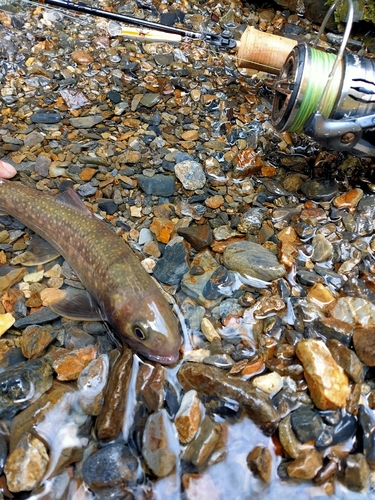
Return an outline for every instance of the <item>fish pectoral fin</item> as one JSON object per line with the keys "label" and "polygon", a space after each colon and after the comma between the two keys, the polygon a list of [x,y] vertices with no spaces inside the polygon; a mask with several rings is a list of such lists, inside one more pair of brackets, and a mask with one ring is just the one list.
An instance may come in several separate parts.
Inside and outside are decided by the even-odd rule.
{"label": "fish pectoral fin", "polygon": [[55,197],[55,201],[66,206],[72,207],[78,210],[83,214],[87,216],[93,216],[92,212],[88,209],[79,196],[74,190],[74,189],[70,186],[60,193]]}
{"label": "fish pectoral fin", "polygon": [[85,321],[103,321],[103,316],[99,307],[90,295],[86,290],[78,290],[72,288],[64,290],[65,296],[54,302],[49,304],[51,309],[56,313],[66,318]]}
{"label": "fish pectoral fin", "polygon": [[33,235],[28,246],[27,250],[23,253],[13,258],[11,262],[13,264],[21,264],[25,266],[30,266],[47,263],[59,257],[60,253],[46,241],[37,235]]}

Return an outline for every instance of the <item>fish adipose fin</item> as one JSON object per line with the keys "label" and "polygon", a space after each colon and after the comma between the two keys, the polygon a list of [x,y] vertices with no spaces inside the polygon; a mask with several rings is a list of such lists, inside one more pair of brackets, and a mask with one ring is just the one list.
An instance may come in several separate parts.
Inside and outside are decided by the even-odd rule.
{"label": "fish adipose fin", "polygon": [[59,252],[46,241],[37,235],[33,235],[28,246],[27,250],[23,253],[13,258],[11,262],[13,264],[21,264],[25,266],[32,266],[47,263],[55,259],[60,255]]}
{"label": "fish adipose fin", "polygon": [[66,318],[85,321],[103,321],[103,316],[98,306],[87,291],[83,290],[67,289],[65,291],[65,297],[55,302],[50,304],[50,308],[56,313]]}
{"label": "fish adipose fin", "polygon": [[74,190],[73,188],[69,186],[62,192],[56,195],[55,200],[56,202],[66,206],[72,207],[78,210],[83,214],[87,216],[93,216],[92,212],[88,209],[79,196]]}

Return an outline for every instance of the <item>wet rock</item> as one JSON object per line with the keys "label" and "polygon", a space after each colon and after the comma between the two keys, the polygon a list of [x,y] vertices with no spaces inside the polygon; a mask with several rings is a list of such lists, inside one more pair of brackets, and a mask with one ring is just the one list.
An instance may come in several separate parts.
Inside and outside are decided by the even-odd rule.
{"label": "wet rock", "polygon": [[175,424],[178,434],[180,442],[185,444],[191,441],[195,436],[198,430],[202,417],[202,405],[196,391],[194,390],[190,390],[184,394],[180,407],[175,418]]}
{"label": "wet rock", "polygon": [[317,234],[314,238],[312,242],[313,249],[312,260],[316,262],[323,262],[331,258],[333,251],[333,247],[332,245],[325,236],[321,234]]}
{"label": "wet rock", "polygon": [[14,493],[18,492],[31,490],[38,486],[44,475],[48,467],[49,459],[47,451],[45,446],[41,440],[27,432],[21,439],[16,447],[10,454],[6,461],[4,470],[7,480],[7,485],[10,491]]}
{"label": "wet rock", "polygon": [[363,381],[364,377],[364,367],[355,352],[347,347],[336,340],[330,340],[326,344],[336,362],[342,367],[350,379],[356,383]]}
{"label": "wet rock", "polygon": [[213,366],[197,363],[184,363],[178,373],[178,377],[181,384],[185,390],[195,389],[199,393],[220,398],[231,398],[238,402],[245,410],[251,419],[267,433],[272,433],[276,424],[279,420],[279,416],[271,401],[264,393],[253,388],[243,381],[232,377],[228,377],[224,371]]}
{"label": "wet rock", "polygon": [[177,230],[178,234],[188,241],[195,250],[200,251],[209,246],[213,241],[213,237],[212,230],[208,224],[204,224],[200,225],[194,225],[184,228],[180,228]]}
{"label": "wet rock", "polygon": [[203,296],[209,300],[213,300],[220,299],[227,296],[232,296],[233,290],[237,288],[238,278],[237,274],[227,270],[224,266],[219,266],[214,271],[204,287],[202,291]]}
{"label": "wet rock", "polygon": [[279,438],[283,448],[289,457],[294,458],[298,456],[304,445],[298,440],[292,428],[291,419],[291,415],[289,414],[284,418],[280,421],[278,430],[279,434]]}
{"label": "wet rock", "polygon": [[313,479],[316,475],[323,465],[323,460],[322,456],[318,451],[314,449],[308,450],[302,450],[299,454],[296,459],[291,462],[287,467],[287,470],[289,477],[301,479]]}
{"label": "wet rock", "polygon": [[329,179],[314,179],[302,183],[301,187],[301,191],[305,194],[307,198],[314,201],[319,202],[329,201],[333,199],[336,195],[338,191],[338,187],[336,183]]}
{"label": "wet rock", "polygon": [[180,236],[176,236],[165,246],[163,257],[158,260],[153,270],[154,276],[161,282],[171,285],[179,285],[183,275],[189,271],[189,255],[190,245],[184,241],[184,239]]}
{"label": "wet rock", "polygon": [[352,343],[353,328],[349,324],[338,319],[329,317],[323,317],[318,319],[314,322],[316,330],[328,340],[333,339],[337,340],[341,343],[347,347]]}
{"label": "wet rock", "polygon": [[349,386],[348,379],[343,370],[336,362],[323,342],[315,339],[309,339],[298,343],[296,349],[296,353],[302,363],[304,370],[305,378],[309,388],[311,398],[319,409],[334,409],[344,407],[350,391]]}
{"label": "wet rock", "polygon": [[208,318],[203,318],[201,322],[201,330],[202,332],[209,342],[220,341],[221,339],[220,335],[219,335],[211,322]]}
{"label": "wet rock", "polygon": [[362,491],[366,489],[368,484],[369,467],[363,454],[357,453],[348,456],[346,460],[344,475],[344,480],[345,484],[350,491]]}
{"label": "wet rock", "polygon": [[233,164],[233,177],[237,179],[243,179],[259,172],[263,164],[261,159],[252,148],[245,148],[238,153],[234,159]]}
{"label": "wet rock", "polygon": [[3,314],[0,314],[0,336],[4,334],[7,330],[12,327],[15,322],[15,318],[13,317],[11,313],[7,313]]}
{"label": "wet rock", "polygon": [[164,388],[166,379],[166,373],[164,369],[161,365],[156,365],[149,376],[142,392],[142,398],[144,401],[148,410],[150,413],[159,411],[163,407],[165,396],[165,392]]}
{"label": "wet rock", "polygon": [[83,479],[90,489],[99,495],[107,490],[116,486],[120,486],[124,488],[128,487],[133,488],[136,482],[137,474],[138,462],[130,448],[126,445],[121,443],[113,443],[103,447],[91,454],[85,461],[82,468],[82,475]]}
{"label": "wet rock", "polygon": [[[181,282],[181,289],[190,297],[191,297],[201,305],[205,307],[212,307],[220,303],[223,297],[213,300],[206,299],[203,295],[203,290],[215,270],[219,267],[217,262],[208,250],[204,250],[196,255],[192,261],[190,271],[183,276]],[[203,273],[198,274],[194,272],[197,268],[202,269]]]}
{"label": "wet rock", "polygon": [[362,430],[362,441],[363,453],[367,460],[369,466],[373,469],[375,468],[375,419],[372,411],[366,406],[360,404],[358,407],[358,418],[360,426]]}
{"label": "wet rock", "polygon": [[242,233],[256,234],[260,229],[264,220],[266,219],[266,209],[256,207],[249,210],[244,214],[241,217],[236,228]]}
{"label": "wet rock", "polygon": [[291,413],[291,421],[292,427],[299,441],[303,443],[310,441],[316,441],[323,429],[323,422],[321,418],[317,412],[312,409],[302,406]]}
{"label": "wet rock", "polygon": [[157,477],[162,477],[166,476],[172,472],[176,465],[180,450],[175,426],[171,421],[165,409],[155,413],[151,414],[147,420],[143,435],[142,454],[148,466]]}
{"label": "wet rock", "polygon": [[168,175],[156,174],[155,176],[149,177],[142,175],[138,176],[138,184],[141,189],[146,193],[151,195],[158,196],[168,197],[173,195],[175,188],[175,181],[173,176]]}
{"label": "wet rock", "polygon": [[375,327],[359,328],[354,328],[353,335],[353,341],[355,352],[361,362],[368,366],[375,366]]}
{"label": "wet rock", "polygon": [[37,359],[26,362],[22,362],[6,370],[0,374],[0,415],[4,417],[13,417],[16,413],[30,405],[52,386],[52,369],[49,363],[44,359]]}
{"label": "wet rock", "polygon": [[357,297],[340,297],[337,301],[331,312],[332,317],[353,325],[368,327],[375,325],[375,305],[368,300]]}
{"label": "wet rock", "polygon": [[79,399],[80,405],[86,414],[98,416],[103,406],[105,390],[109,373],[109,362],[107,354],[103,354],[96,359],[90,362],[81,372],[77,380],[77,387],[79,391]]}
{"label": "wet rock", "polygon": [[269,449],[263,446],[257,446],[248,454],[247,459],[247,463],[249,468],[255,475],[260,477],[264,482],[269,483],[271,482],[272,470],[272,457]]}
{"label": "wet rock", "polygon": [[111,441],[117,438],[122,428],[125,417],[125,413],[127,394],[127,389],[129,385],[132,372],[132,362],[133,356],[132,351],[124,346],[121,355],[118,351],[114,353],[117,357],[113,367],[110,370],[109,380],[107,385],[102,409],[96,421],[96,433],[99,440],[106,441]]}
{"label": "wet rock", "polygon": [[76,380],[82,371],[92,360],[96,358],[97,354],[97,347],[91,345],[83,348],[74,350],[69,352],[65,355],[53,362],[53,367],[57,374],[57,379],[63,381]]}
{"label": "wet rock", "polygon": [[0,432],[0,474],[3,474],[3,471],[6,459],[8,455],[8,445],[7,440],[4,434]]}
{"label": "wet rock", "polygon": [[184,453],[183,458],[197,467],[202,467],[207,461],[218,445],[221,435],[221,426],[213,421],[209,416],[205,416],[200,426],[197,434],[194,440],[189,443]]}
{"label": "wet rock", "polygon": [[24,331],[21,339],[21,343],[22,353],[26,358],[31,359],[41,356],[50,343],[53,341],[54,337],[47,328],[41,326],[35,325],[29,325]]}
{"label": "wet rock", "polygon": [[244,242],[238,242],[229,244],[226,248],[223,255],[223,263],[228,269],[239,272],[242,275],[266,281],[270,281],[282,277],[286,271],[284,265],[280,264],[274,254],[264,248],[260,245],[248,241]]}
{"label": "wet rock", "polygon": [[356,188],[350,190],[334,199],[333,203],[335,207],[340,208],[338,209],[347,208],[352,208],[356,207],[363,196],[363,192],[361,188]]}
{"label": "wet rock", "polygon": [[327,287],[320,283],[315,283],[309,290],[307,295],[307,299],[312,303],[316,305],[325,312],[329,309],[329,307],[335,300],[335,298]]}
{"label": "wet rock", "polygon": [[257,388],[270,395],[271,396],[275,394],[282,388],[283,382],[282,378],[277,372],[272,372],[267,374],[256,377],[252,379],[252,385]]}
{"label": "wet rock", "polygon": [[176,176],[180,181],[185,189],[189,190],[193,190],[200,189],[205,185],[206,180],[204,172],[202,166],[197,161],[186,160],[176,164],[174,168]]}

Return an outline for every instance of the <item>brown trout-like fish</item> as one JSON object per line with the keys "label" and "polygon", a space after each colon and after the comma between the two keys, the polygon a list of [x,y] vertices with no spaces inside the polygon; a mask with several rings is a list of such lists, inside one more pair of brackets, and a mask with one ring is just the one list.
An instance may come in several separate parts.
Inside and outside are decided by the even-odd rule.
{"label": "brown trout-like fish", "polygon": [[101,319],[109,323],[124,341],[137,352],[149,359],[165,364],[173,364],[178,358],[181,341],[177,320],[156,284],[143,268],[139,260],[123,239],[102,221],[89,211],[78,195],[71,187],[55,196],[25,186],[19,182],[0,180],[0,209],[26,225],[50,244],[62,255],[80,279],[87,291],[78,292],[72,297],[51,307],[64,316],[77,319],[94,320]]}

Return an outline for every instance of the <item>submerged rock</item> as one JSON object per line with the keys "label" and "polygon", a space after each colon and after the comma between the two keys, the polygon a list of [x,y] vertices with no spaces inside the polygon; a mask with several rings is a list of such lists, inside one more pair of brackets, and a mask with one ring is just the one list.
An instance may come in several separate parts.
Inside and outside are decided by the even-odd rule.
{"label": "submerged rock", "polygon": [[253,278],[265,281],[271,281],[280,278],[285,274],[286,270],[283,264],[280,264],[274,254],[264,248],[260,245],[249,241],[237,242],[229,244],[225,249],[223,256],[223,262],[226,267],[231,270],[236,271],[242,275]]}
{"label": "submerged rock", "polygon": [[167,476],[176,466],[180,451],[176,429],[174,425],[171,421],[165,408],[156,413],[151,414],[147,420],[143,435],[142,454],[148,466],[156,476],[161,477]]}
{"label": "submerged rock", "polygon": [[264,432],[268,434],[272,434],[280,418],[278,413],[265,393],[251,387],[248,383],[236,378],[228,376],[224,371],[213,366],[199,363],[184,363],[181,367],[178,373],[178,377],[181,384],[186,391],[194,389],[199,393],[220,398],[230,398],[236,401],[241,405],[252,420],[261,427]]}

